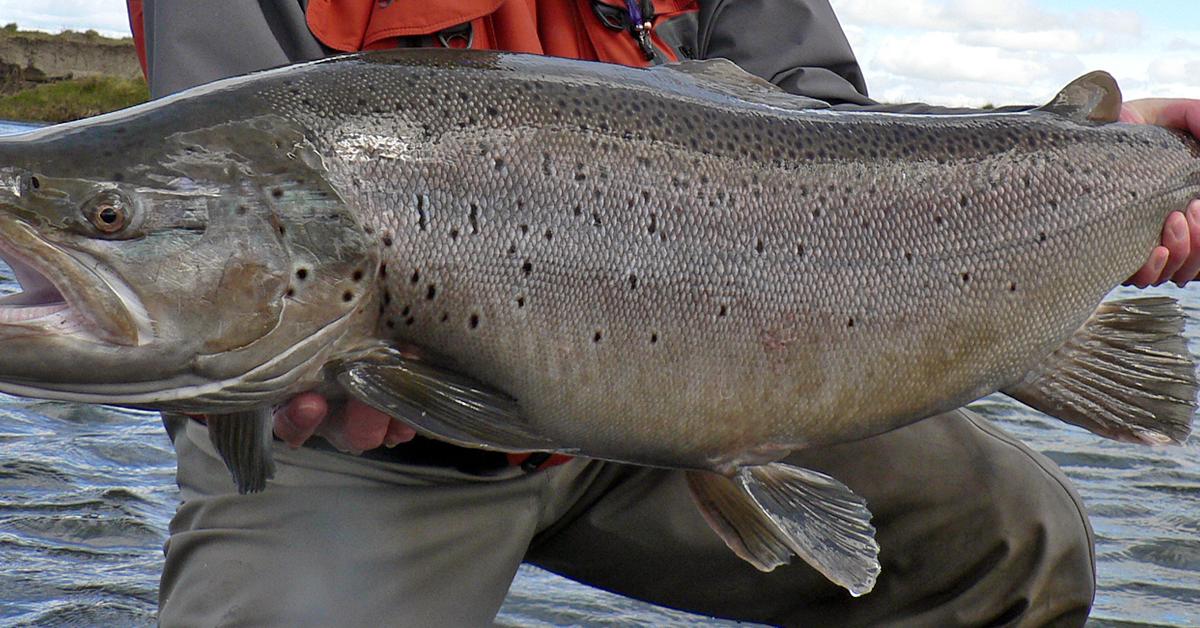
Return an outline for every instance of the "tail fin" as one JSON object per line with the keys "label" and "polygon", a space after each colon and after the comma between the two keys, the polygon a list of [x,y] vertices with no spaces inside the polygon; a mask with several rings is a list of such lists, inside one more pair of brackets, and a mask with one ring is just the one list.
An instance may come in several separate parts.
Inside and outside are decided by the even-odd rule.
{"label": "tail fin", "polygon": [[1196,363],[1188,350],[1183,334],[1184,314],[1176,302],[1167,296],[1112,301],[1102,304],[1074,336],[1020,383],[1003,391],[1023,403],[1062,420],[1115,440],[1152,444],[1181,443],[1188,437],[1197,403]]}

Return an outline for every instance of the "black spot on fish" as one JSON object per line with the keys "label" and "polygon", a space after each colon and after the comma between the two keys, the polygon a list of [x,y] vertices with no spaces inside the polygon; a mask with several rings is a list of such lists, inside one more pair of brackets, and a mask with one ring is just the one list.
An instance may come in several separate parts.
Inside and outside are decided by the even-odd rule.
{"label": "black spot on fish", "polygon": [[427,195],[419,194],[416,198],[416,208],[418,216],[418,226],[421,231],[426,231],[428,224],[428,215],[426,206],[428,199]]}

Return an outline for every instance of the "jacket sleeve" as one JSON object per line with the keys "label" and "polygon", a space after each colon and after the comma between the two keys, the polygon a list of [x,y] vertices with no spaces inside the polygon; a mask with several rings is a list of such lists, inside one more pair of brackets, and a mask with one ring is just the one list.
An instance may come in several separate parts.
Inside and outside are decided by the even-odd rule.
{"label": "jacket sleeve", "polygon": [[[828,0],[699,0],[697,51],[699,58],[727,58],[748,71],[777,85],[788,92],[826,101],[839,110],[872,111],[899,113],[930,114],[979,113],[977,109],[942,107],[920,103],[880,104],[869,98],[862,71]],[[1019,111],[1028,107],[1006,107],[996,111]]]}

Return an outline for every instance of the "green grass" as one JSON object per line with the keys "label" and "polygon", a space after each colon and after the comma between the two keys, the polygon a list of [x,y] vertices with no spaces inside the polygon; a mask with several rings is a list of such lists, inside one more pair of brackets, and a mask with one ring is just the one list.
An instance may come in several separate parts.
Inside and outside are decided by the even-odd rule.
{"label": "green grass", "polygon": [[8,96],[0,97],[0,119],[57,123],[97,115],[143,102],[150,98],[145,80],[114,77],[90,77],[40,85]]}
{"label": "green grass", "polygon": [[53,40],[79,42],[118,45],[128,45],[132,43],[132,37],[116,38],[107,37],[99,34],[94,30],[80,31],[65,30],[58,33],[51,33],[40,31],[20,30],[16,23],[9,23],[0,28],[0,37],[18,37],[28,39]]}

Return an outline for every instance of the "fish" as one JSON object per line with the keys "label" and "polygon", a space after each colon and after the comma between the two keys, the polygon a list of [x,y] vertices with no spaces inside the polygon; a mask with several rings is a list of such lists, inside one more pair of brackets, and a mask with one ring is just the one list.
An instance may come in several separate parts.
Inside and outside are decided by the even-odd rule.
{"label": "fish", "polygon": [[343,56],[225,79],[126,110],[0,140],[0,251],[23,290],[0,299],[0,391],[22,396],[206,415],[212,440],[242,493],[264,490],[271,475],[271,411],[302,390],[361,400],[444,442],[506,452],[552,452],[684,471],[698,509],[732,551],[765,572],[799,557],[855,596],[871,591],[881,569],[866,501],[833,477],[780,462],[789,452],[876,436],[1001,390],[1031,407],[1118,441],[1166,443],[1187,439],[1196,405],[1195,363],[1182,338],[1183,311],[1168,297],[1103,300],[1148,257],[1166,216],[1200,194],[1200,144],[1179,131],[1117,122],[1122,96],[1112,76],[1094,71],[1069,84],[1045,106],[1022,112],[921,115],[842,109],[787,93],[721,59],[638,68],[497,52],[404,50]]}

